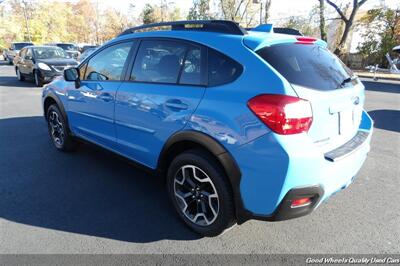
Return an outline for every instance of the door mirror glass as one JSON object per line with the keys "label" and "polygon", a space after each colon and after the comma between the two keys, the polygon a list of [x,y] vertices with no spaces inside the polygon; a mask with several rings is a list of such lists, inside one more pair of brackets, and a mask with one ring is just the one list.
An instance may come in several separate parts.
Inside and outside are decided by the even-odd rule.
{"label": "door mirror glass", "polygon": [[32,56],[28,55],[26,55],[25,58],[25,60],[32,60]]}
{"label": "door mirror glass", "polygon": [[66,81],[77,81],[75,80],[79,79],[79,72],[77,68],[69,68],[65,70],[64,71],[64,77]]}
{"label": "door mirror glass", "polygon": [[64,71],[64,79],[67,81],[74,81],[75,83],[75,88],[79,88],[80,87],[80,83],[79,70],[78,68],[69,68],[65,70]]}

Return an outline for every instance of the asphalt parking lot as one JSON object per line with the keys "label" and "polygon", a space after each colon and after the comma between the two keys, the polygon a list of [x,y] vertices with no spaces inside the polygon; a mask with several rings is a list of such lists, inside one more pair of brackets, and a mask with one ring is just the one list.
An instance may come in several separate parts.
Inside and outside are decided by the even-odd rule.
{"label": "asphalt parking lot", "polygon": [[372,149],[366,162],[353,184],[347,189],[337,194],[309,216],[284,222],[272,223],[253,221],[235,227],[221,236],[213,238],[201,238],[190,231],[178,220],[168,202],[163,183],[130,165],[120,158],[90,145],[81,145],[77,152],[68,154],[57,152],[50,143],[41,107],[41,89],[34,87],[33,83],[17,81],[13,67],[1,62],[0,69],[0,253],[218,253],[350,253],[400,253],[400,83],[366,82],[366,108],[375,121],[375,130],[372,141]]}

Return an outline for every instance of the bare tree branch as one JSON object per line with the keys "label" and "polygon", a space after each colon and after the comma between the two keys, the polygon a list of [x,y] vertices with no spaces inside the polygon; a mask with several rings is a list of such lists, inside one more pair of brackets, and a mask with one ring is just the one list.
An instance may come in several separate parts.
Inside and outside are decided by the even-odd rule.
{"label": "bare tree branch", "polygon": [[240,23],[242,21],[247,12],[248,7],[251,2],[252,1],[248,0],[244,10],[242,14],[241,13]]}
{"label": "bare tree branch", "polygon": [[[336,4],[329,0],[326,0],[328,4],[332,6],[337,12],[343,21],[347,22],[348,20],[347,18],[341,10]],[[367,0],[363,0],[361,1],[365,1]],[[356,1],[358,0],[353,0]]]}
{"label": "bare tree branch", "polygon": [[238,5],[234,14],[235,19],[236,18],[240,10],[241,5],[243,4],[245,0],[241,0]]}
{"label": "bare tree branch", "polygon": [[340,41],[335,50],[334,53],[340,56],[343,52],[344,51],[347,39],[348,36],[351,31],[352,26],[356,16],[357,11],[359,10],[360,6],[364,4],[367,0],[353,0],[353,5],[352,10],[349,17],[347,18],[342,10],[334,3],[330,0],[326,0],[328,4],[334,8],[339,15],[340,17],[343,21],[345,25],[344,24],[344,29]]}
{"label": "bare tree branch", "polygon": [[359,7],[363,5],[367,0],[361,0],[358,4]]}

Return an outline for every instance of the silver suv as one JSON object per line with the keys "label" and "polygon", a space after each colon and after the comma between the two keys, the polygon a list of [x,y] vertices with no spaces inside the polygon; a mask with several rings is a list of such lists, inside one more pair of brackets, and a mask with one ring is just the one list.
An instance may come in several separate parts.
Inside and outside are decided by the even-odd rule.
{"label": "silver suv", "polygon": [[5,61],[8,61],[9,64],[12,64],[15,56],[18,55],[19,51],[24,47],[34,45],[33,43],[29,42],[15,42],[13,43],[12,43],[9,49],[5,51],[4,50],[3,56]]}

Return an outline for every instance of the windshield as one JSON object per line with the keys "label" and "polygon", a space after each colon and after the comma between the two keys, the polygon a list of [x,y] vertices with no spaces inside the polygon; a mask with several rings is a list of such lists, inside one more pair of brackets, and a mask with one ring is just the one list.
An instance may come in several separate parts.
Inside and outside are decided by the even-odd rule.
{"label": "windshield", "polygon": [[323,91],[328,90],[334,90],[340,88],[343,83],[351,77],[353,76],[352,71],[343,64],[342,61],[328,50],[317,45],[291,44],[281,44],[260,49],[257,53],[291,83],[297,85]]}
{"label": "windshield", "polygon": [[77,47],[75,45],[71,44],[57,44],[58,47],[60,47],[65,50],[77,50]]}
{"label": "windshield", "polygon": [[15,43],[14,45],[14,49],[16,50],[20,50],[25,47],[27,46],[34,45],[31,43]]}
{"label": "windshield", "polygon": [[68,58],[68,57],[64,50],[60,48],[41,47],[33,49],[34,53],[36,59],[43,59],[62,58]]}

